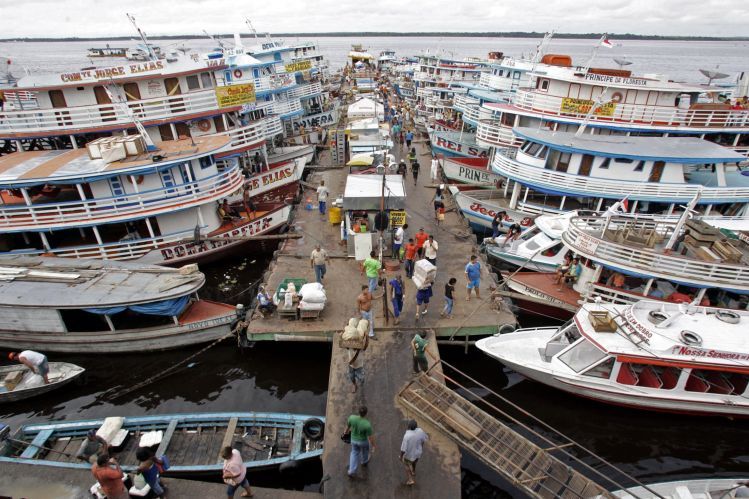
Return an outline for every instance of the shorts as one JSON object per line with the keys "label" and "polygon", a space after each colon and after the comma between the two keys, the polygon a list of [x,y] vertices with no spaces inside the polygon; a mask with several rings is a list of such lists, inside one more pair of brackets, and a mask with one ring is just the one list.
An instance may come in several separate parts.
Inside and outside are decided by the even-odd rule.
{"label": "shorts", "polygon": [[227,493],[229,497],[233,497],[235,493],[240,487],[244,488],[245,487],[249,487],[249,482],[246,476],[243,481],[241,483],[234,485],[228,485],[227,483]]}
{"label": "shorts", "polygon": [[349,365],[348,368],[348,377],[351,382],[360,385],[364,383],[364,367],[358,368],[354,368]]}
{"label": "shorts", "polygon": [[37,366],[38,372],[39,370],[39,375],[44,376],[46,376],[49,372],[48,360],[45,358],[42,363]]}
{"label": "shorts", "polygon": [[416,301],[418,305],[427,304],[429,303],[430,299],[430,293],[428,292],[422,292],[422,290],[418,290],[416,294]]}
{"label": "shorts", "polygon": [[467,286],[467,289],[478,289],[480,284],[480,278],[476,278],[476,279],[471,280]]}

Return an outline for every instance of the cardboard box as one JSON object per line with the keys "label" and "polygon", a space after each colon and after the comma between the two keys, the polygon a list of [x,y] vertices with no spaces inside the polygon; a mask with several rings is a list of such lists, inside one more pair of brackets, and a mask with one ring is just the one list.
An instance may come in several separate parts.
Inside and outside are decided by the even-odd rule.
{"label": "cardboard box", "polygon": [[125,137],[124,138],[123,142],[125,146],[127,156],[137,156],[144,153],[146,149],[143,139],[140,135],[135,135],[131,136]]}
{"label": "cardboard box", "polygon": [[87,149],[89,156],[89,158],[93,160],[98,159],[102,159],[102,147],[111,142],[115,138],[111,137],[103,137],[90,142],[86,144]]}
{"label": "cardboard box", "polygon": [[124,159],[126,157],[126,153],[125,144],[121,142],[115,142],[111,143],[108,143],[102,146],[101,151],[101,157],[106,163],[110,163]]}

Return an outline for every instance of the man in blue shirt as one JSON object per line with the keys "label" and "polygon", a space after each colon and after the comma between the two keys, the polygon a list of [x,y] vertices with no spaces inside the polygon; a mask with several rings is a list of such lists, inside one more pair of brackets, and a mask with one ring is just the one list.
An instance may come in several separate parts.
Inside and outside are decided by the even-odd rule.
{"label": "man in blue shirt", "polygon": [[413,133],[410,129],[405,135],[406,144],[409,149],[413,140]]}
{"label": "man in blue shirt", "polygon": [[479,290],[480,282],[480,265],[475,254],[470,257],[470,262],[466,265],[465,270],[466,277],[468,282],[467,287],[467,296],[466,301],[470,301],[471,297],[471,289],[475,290],[476,298],[480,299],[480,294]]}
{"label": "man in blue shirt", "polygon": [[392,293],[391,298],[391,302],[393,307],[394,325],[399,325],[399,317],[403,308],[404,286],[401,275],[399,275],[389,281]]}

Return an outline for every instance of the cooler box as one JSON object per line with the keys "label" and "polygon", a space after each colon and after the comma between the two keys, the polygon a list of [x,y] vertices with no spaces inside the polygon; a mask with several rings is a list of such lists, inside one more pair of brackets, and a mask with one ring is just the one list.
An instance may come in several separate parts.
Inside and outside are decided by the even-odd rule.
{"label": "cooler box", "polygon": [[418,278],[425,282],[433,282],[435,278],[436,274],[436,267],[427,260],[423,259],[416,262],[414,266],[414,272],[413,274],[414,278]]}

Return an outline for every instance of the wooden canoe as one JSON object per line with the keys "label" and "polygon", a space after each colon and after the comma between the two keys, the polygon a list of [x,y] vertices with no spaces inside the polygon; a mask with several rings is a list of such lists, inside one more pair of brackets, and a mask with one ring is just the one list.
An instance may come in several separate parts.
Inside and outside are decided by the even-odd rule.
{"label": "wooden canoe", "polygon": [[[0,367],[0,403],[17,401],[39,395],[61,387],[72,381],[84,373],[85,369],[74,364],[61,362],[49,362],[49,370],[48,377],[50,384],[44,384],[42,377],[33,373],[29,368],[21,364],[4,366]],[[4,381],[8,375],[15,373],[22,373],[23,379],[11,390],[6,387]]]}

